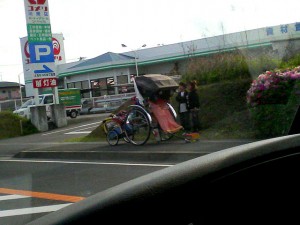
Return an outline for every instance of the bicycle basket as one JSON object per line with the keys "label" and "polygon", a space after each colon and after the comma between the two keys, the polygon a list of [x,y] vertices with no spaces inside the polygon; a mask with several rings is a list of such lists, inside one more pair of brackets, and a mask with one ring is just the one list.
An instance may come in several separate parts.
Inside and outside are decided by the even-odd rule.
{"label": "bicycle basket", "polygon": [[105,121],[104,124],[104,130],[106,134],[110,131],[113,130],[116,125],[116,122],[110,119],[110,120]]}

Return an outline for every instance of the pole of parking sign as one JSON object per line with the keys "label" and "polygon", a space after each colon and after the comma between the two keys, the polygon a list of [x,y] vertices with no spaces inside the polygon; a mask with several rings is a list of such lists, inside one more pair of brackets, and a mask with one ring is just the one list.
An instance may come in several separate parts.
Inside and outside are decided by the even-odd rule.
{"label": "pole of parking sign", "polygon": [[54,98],[55,104],[59,104],[59,98],[58,91],[58,87],[56,87],[58,86],[54,87]]}
{"label": "pole of parking sign", "polygon": [[39,89],[38,88],[34,88],[34,97],[35,105],[39,105],[40,104],[39,99]]}

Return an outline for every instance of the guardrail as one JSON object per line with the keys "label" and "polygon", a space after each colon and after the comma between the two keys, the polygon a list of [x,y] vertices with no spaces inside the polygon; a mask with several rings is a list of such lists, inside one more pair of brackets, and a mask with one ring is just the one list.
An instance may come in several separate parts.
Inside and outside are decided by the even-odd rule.
{"label": "guardrail", "polygon": [[[120,106],[127,100],[135,96],[135,92],[131,93],[112,95],[95,97],[91,98],[86,98],[82,99],[83,112],[84,110],[93,111],[101,111],[106,112],[111,111]],[[12,100],[6,100],[0,101],[0,112],[3,111],[13,111],[21,107],[21,100],[19,99],[14,99]],[[23,98],[23,103],[27,101],[27,100],[31,98]]]}
{"label": "guardrail", "polygon": [[[22,103],[21,104],[21,99],[15,99],[11,100],[6,100],[0,101],[0,112],[3,111],[13,111],[21,107]],[[29,99],[30,98],[23,98],[23,103]]]}
{"label": "guardrail", "polygon": [[135,95],[134,91],[133,93],[120,94],[116,95],[102,96],[98,97],[88,98],[82,99],[82,113],[93,113],[110,112],[116,109],[121,106],[124,102],[131,98],[135,96]]}

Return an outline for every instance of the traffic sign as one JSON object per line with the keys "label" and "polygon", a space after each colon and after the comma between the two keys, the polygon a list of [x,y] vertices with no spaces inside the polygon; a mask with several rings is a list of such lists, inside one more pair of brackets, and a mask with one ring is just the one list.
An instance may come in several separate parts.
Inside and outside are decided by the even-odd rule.
{"label": "traffic sign", "polygon": [[29,43],[30,59],[32,64],[33,63],[41,63],[50,62],[54,62],[54,57],[53,46],[52,42],[39,42],[37,43]]}
{"label": "traffic sign", "polygon": [[33,74],[34,78],[43,78],[56,77],[55,70],[55,63],[37,63],[33,64]]}

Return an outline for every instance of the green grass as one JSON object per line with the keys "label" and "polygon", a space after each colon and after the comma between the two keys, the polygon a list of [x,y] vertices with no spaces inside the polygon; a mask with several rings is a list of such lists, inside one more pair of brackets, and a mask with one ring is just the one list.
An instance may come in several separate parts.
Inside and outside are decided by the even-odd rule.
{"label": "green grass", "polygon": [[251,120],[251,116],[249,110],[245,110],[243,111],[234,113],[230,116],[220,121],[219,121],[211,127],[201,132],[201,138],[204,139],[210,140],[221,139],[252,139],[256,138],[257,134],[253,121]]}
{"label": "green grass", "polygon": [[[269,105],[253,108],[248,108],[246,101],[246,93],[249,88],[252,81],[251,79],[238,79],[233,81],[227,81],[206,85],[199,86],[198,91],[200,102],[200,123],[202,127],[200,134],[201,139],[260,139],[286,135],[288,131],[295,113],[297,103],[295,94],[286,105]],[[105,134],[101,125],[90,134],[79,141],[105,141]],[[174,95],[170,102],[177,111],[178,106]],[[152,134],[149,141],[153,141],[155,140]],[[175,137],[170,140],[178,140],[179,138]]]}
{"label": "green grass", "polygon": [[0,139],[3,139],[15,137],[32,134],[37,133],[38,131],[31,123],[30,121],[17,115],[10,112],[0,112]]}
{"label": "green grass", "polygon": [[105,137],[88,137],[87,136],[83,137],[71,138],[64,140],[64,142],[101,142],[106,141]]}
{"label": "green grass", "polygon": [[[249,112],[247,111],[246,98],[246,92],[250,86],[251,80],[249,79],[242,79],[244,80],[229,81],[213,84],[200,86],[198,90],[201,105],[200,116],[200,121],[202,126],[201,137],[206,139],[223,138],[253,138],[252,126],[248,126],[249,122]],[[102,123],[101,125],[85,137],[78,141],[106,141]],[[170,101],[177,111],[178,106],[175,100],[175,96]],[[178,136],[181,136],[180,131],[172,140],[179,140]],[[156,141],[151,133],[149,141]],[[123,105],[120,109],[126,109]]]}

